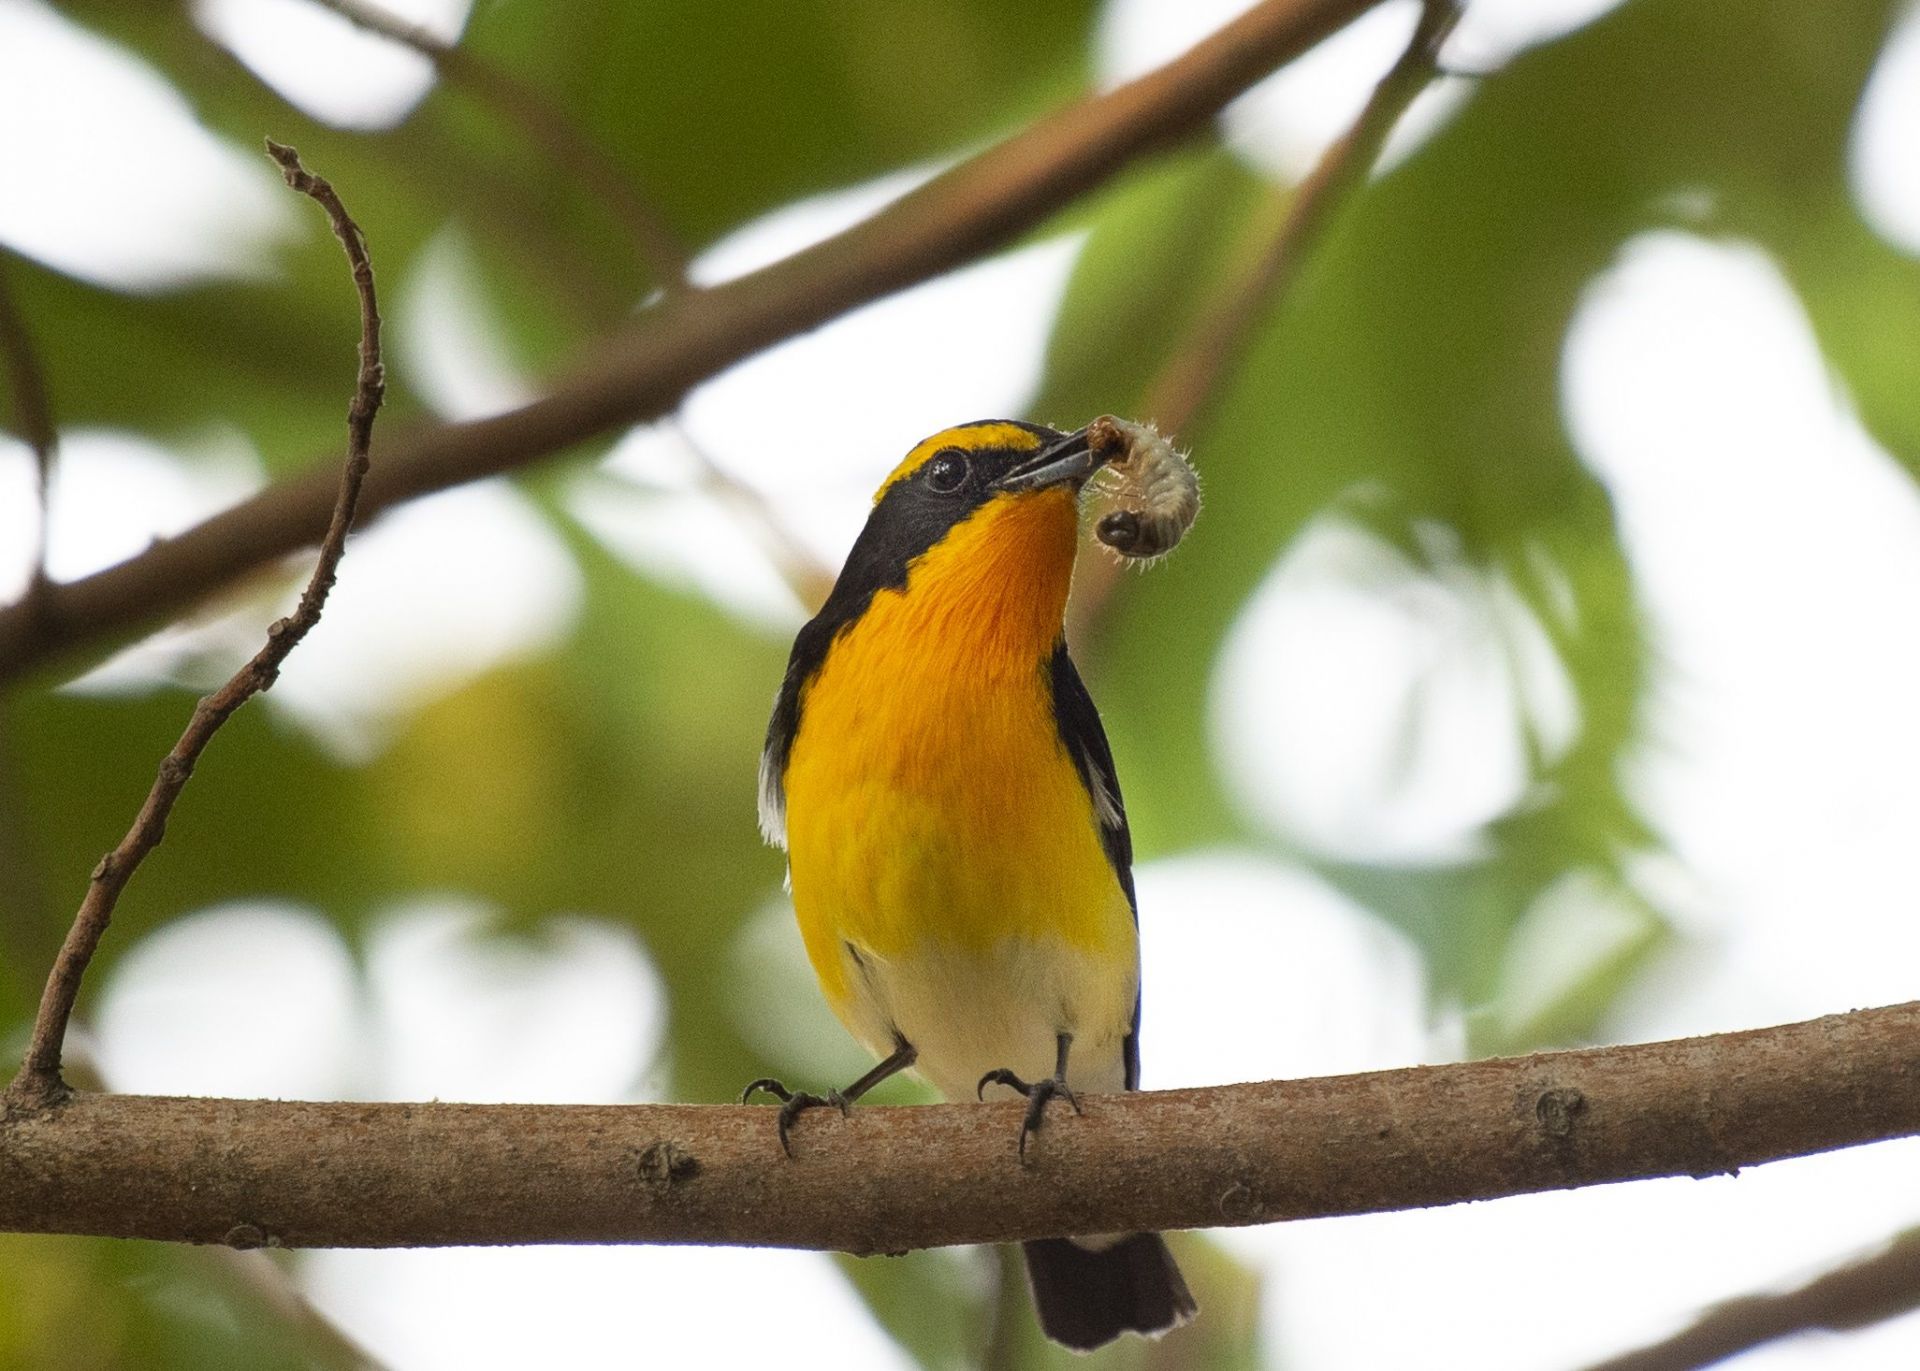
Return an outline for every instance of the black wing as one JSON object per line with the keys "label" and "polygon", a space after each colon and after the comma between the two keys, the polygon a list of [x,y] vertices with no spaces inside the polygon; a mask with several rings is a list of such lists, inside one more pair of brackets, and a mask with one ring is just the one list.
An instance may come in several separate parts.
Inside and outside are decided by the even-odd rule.
{"label": "black wing", "polygon": [[[1091,798],[1103,846],[1138,923],[1137,901],[1131,868],[1133,847],[1111,749],[1095,706],[1062,641],[1057,644],[1049,665],[1055,718],[1061,741],[1074,761]],[[1132,1029],[1124,1045],[1126,1088],[1137,1089],[1139,1074],[1138,1050],[1140,1003],[1136,997]]]}
{"label": "black wing", "polygon": [[905,586],[909,563],[933,538],[924,521],[896,520],[889,522],[871,518],[854,544],[826,602],[796,637],[770,720],[759,767],[759,815],[762,832],[769,844],[785,847],[785,770],[800,723],[804,693],[840,633],[855,624],[880,590]]}
{"label": "black wing", "polygon": [[801,628],[790,655],[788,666],[775,700],[761,756],[758,777],[758,809],[761,832],[768,843],[784,848],[786,844],[784,774],[799,723],[802,692],[813,675],[817,672],[835,633],[842,624],[825,620],[824,613]]}

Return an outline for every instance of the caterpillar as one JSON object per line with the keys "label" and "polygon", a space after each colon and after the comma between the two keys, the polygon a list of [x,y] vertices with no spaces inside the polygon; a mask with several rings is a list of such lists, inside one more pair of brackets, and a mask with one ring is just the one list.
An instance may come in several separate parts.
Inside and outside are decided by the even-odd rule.
{"label": "caterpillar", "polygon": [[1097,500],[1106,510],[1096,519],[1095,534],[1101,543],[1125,558],[1144,561],[1160,557],[1177,545],[1197,517],[1200,505],[1199,481],[1189,461],[1151,424],[1132,423],[1109,415],[1094,420],[1087,429],[1089,447],[1103,461],[1102,472],[1112,476],[1095,486]]}

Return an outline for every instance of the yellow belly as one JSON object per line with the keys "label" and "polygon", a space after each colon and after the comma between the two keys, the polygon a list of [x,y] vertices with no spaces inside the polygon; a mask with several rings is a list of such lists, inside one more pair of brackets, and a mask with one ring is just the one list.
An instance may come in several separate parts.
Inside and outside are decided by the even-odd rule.
{"label": "yellow belly", "polygon": [[807,951],[829,1002],[851,1032],[878,1055],[891,1051],[896,1031],[920,1050],[919,1071],[946,1095],[970,1097],[980,1074],[1002,1065],[1030,1078],[1052,1073],[1056,1034],[1074,1034],[1071,1082],[1092,1090],[1121,1088],[1121,1045],[1131,1020],[1138,979],[1137,937],[1129,904],[1103,849],[1091,800],[1057,733],[1043,665],[999,669],[946,652],[923,634],[917,661],[874,660],[882,644],[900,640],[885,621],[902,596],[884,592],[830,655],[806,697],[785,780],[791,888]]}

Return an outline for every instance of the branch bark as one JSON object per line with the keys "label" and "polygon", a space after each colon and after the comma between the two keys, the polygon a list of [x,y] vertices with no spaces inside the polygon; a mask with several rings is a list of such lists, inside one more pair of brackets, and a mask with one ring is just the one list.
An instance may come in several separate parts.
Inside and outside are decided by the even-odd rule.
{"label": "branch bark", "polygon": [[265,645],[219,689],[199,700],[181,737],[163,760],[142,807],[122,841],[99,861],[43,990],[23,1065],[4,1094],[8,1106],[39,1107],[56,1101],[68,1094],[60,1073],[62,1047],[83,976],[107,928],[119,898],[141,863],[163,839],[169,815],[209,742],[228,719],[253,696],[271,687],[285,659],[317,622],[332,587],[368,469],[372,425],[385,391],[372,266],[361,233],[329,183],[305,170],[294,150],[267,140],[267,152],[279,165],[289,186],[321,204],[348,258],[360,303],[361,327],[357,380],[348,412],[349,451],[318,560],[293,614],[270,625]]}
{"label": "branch bark", "polygon": [[1782,1338],[1813,1331],[1848,1332],[1890,1319],[1920,1307],[1920,1229],[1899,1234],[1881,1251],[1836,1269],[1794,1290],[1740,1297],[1710,1309],[1693,1324],[1669,1338],[1594,1365],[1588,1371],[1694,1371]]}
{"label": "branch bark", "polygon": [[1213,1227],[1436,1205],[1648,1177],[1731,1174],[1744,1166],[1920,1132],[1920,1002],[1765,1029],[1677,1041],[1316,1079],[1085,1098],[1085,1117],[1055,1112],[1022,1166],[1016,1152],[1021,1103],[812,1111],[795,1126],[795,1161],[782,1158],[770,1110],[728,1106],[517,1106],[283,1102],[79,1095],[45,1108],[0,1114],[0,1228],[251,1246],[414,1246],[583,1242],[724,1243],[872,1252],[1078,1233]]}
{"label": "branch bark", "polygon": [[[860,225],[747,277],[668,299],[539,400],[483,420],[418,429],[391,442],[365,488],[363,506],[368,515],[427,493],[519,468],[597,435],[666,414],[696,384],[757,351],[826,322],[849,309],[948,270],[1013,239],[1138,157],[1192,133],[1254,82],[1370,8],[1378,0],[1265,0],[1179,58],[1134,82],[1069,107],[959,165]],[[0,613],[0,682],[16,677],[51,656],[106,640],[174,615],[256,567],[315,542],[324,526],[332,490],[331,464],[271,487],[233,508],[96,575],[50,587],[42,616],[27,616],[18,605]]]}

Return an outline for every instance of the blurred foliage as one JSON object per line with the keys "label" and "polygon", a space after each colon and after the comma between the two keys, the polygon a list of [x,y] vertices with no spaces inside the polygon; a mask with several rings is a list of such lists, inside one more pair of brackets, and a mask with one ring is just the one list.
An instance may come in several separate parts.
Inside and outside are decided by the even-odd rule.
{"label": "blurred foliage", "polygon": [[131,1242],[84,1242],[47,1236],[0,1234],[0,1366],[35,1371],[145,1371],[149,1368],[203,1368],[207,1371],[359,1371],[366,1358],[325,1324],[291,1314],[277,1288],[283,1277],[265,1254]]}
{"label": "blurred foliage", "polygon": [[[1470,559],[1502,571],[1530,605],[1564,663],[1577,695],[1582,730],[1565,756],[1537,759],[1530,799],[1493,826],[1485,859],[1427,869],[1319,863],[1326,874],[1421,939],[1440,988],[1471,1007],[1485,1003],[1501,977],[1507,936],[1535,898],[1562,873],[1586,867],[1612,876],[1652,839],[1621,790],[1618,762],[1632,742],[1649,672],[1648,645],[1605,492],[1576,456],[1560,424],[1559,345],[1583,289],[1635,232],[1682,225],[1680,205],[1706,205],[1692,231],[1751,239],[1780,254],[1815,319],[1844,315],[1846,346],[1829,352],[1876,432],[1908,464],[1920,463],[1911,340],[1920,267],[1862,228],[1845,189],[1845,145],[1852,114],[1892,9],[1857,5],[1817,23],[1797,4],[1735,8],[1705,0],[1644,0],[1487,78],[1448,128],[1356,204],[1298,288],[1268,319],[1198,441],[1209,493],[1205,530],[1166,573],[1146,578],[1119,603],[1097,671],[1117,755],[1155,785],[1128,792],[1139,845],[1147,854],[1214,838],[1225,806],[1205,727],[1206,687],[1219,642],[1242,602],[1290,539],[1315,518],[1336,509],[1418,560],[1422,521],[1453,529]],[[1128,293],[1139,259],[1089,250],[1058,333],[1081,339]],[[1155,275],[1207,271],[1171,232],[1152,261]],[[1133,357],[1090,409],[1123,408],[1139,395]],[[1557,1037],[1580,1032],[1607,1000],[1573,987],[1586,1014],[1548,1013]],[[1128,671],[1133,644],[1151,642],[1154,671]],[[1479,1047],[1526,1047],[1483,1021]],[[1616,960],[1593,968],[1600,983],[1617,988],[1624,968]],[[1121,243],[1142,232],[1130,219],[1099,231]],[[1658,916],[1650,910],[1641,953],[1658,937]]]}
{"label": "blurred foliage", "polygon": [[[1202,530],[1165,570],[1125,585],[1084,654],[1116,748],[1143,858],[1225,840],[1286,850],[1415,936],[1429,958],[1438,998],[1468,1007],[1479,1050],[1572,1039],[1588,1031],[1666,927],[1625,875],[1628,862],[1657,843],[1619,780],[1656,665],[1605,492],[1571,450],[1557,403],[1560,342],[1583,289],[1634,233],[1666,225],[1758,242],[1781,261],[1866,426],[1902,460],[1920,470],[1920,266],[1864,228],[1847,191],[1844,140],[1893,6],[1640,0],[1487,76],[1446,128],[1352,204],[1298,286],[1271,311],[1195,434],[1209,499]],[[364,766],[340,762],[268,708],[247,709],[221,735],[117,918],[90,983],[163,921],[232,897],[280,897],[325,911],[353,939],[384,909],[430,890],[471,894],[523,930],[558,911],[597,914],[637,930],[670,986],[672,1086],[681,1099],[718,1100],[770,1065],[741,1039],[728,984],[734,933],[781,879],[752,827],[754,757],[786,643],[695,595],[636,575],[569,521],[545,476],[526,478],[582,567],[586,606],[569,643],[428,703]],[[465,43],[545,96],[611,150],[692,248],[789,199],[968,150],[1083,87],[1095,7],[998,0],[622,4],[479,0]],[[1577,696],[1580,730],[1564,753],[1534,746],[1529,790],[1470,861],[1421,865],[1339,862],[1260,830],[1225,793],[1207,729],[1208,686],[1225,630],[1278,555],[1316,518],[1359,522],[1418,565],[1432,561],[1423,526],[1451,529],[1465,560],[1506,580],[1537,619]],[[627,315],[655,282],[614,218],[496,113],[441,85],[391,131],[329,129],[289,104],[193,27],[185,5],[69,0],[60,8],[165,73],[208,127],[250,149],[266,134],[294,143],[348,195],[387,283],[404,281],[441,233],[462,235],[519,362],[551,373]],[[305,220],[271,278],[124,295],[10,259],[9,278],[39,340],[61,422],[139,430],[166,442],[231,424],[281,473],[338,447],[354,306],[325,230]],[[1218,145],[1202,142],[1133,169],[1062,216],[1091,232],[1059,316],[1034,417],[1057,422],[1136,409],[1270,199],[1264,182]],[[106,697],[29,688],[0,701],[0,1025],[18,1034],[92,861],[119,836],[192,705],[183,690]],[[0,1237],[0,1366],[327,1365],[308,1328],[205,1254],[137,1245]],[[1036,1338],[1012,1273],[941,1252],[845,1264],[880,1319],[926,1366],[1066,1364]],[[1120,1349],[1095,1365],[1256,1365],[1255,1279],[1216,1247],[1191,1239],[1182,1254],[1210,1318],[1161,1345]],[[1516,1002],[1540,938],[1539,897],[1571,872],[1617,892],[1640,923],[1576,975]],[[430,418],[397,368],[385,426]]]}

